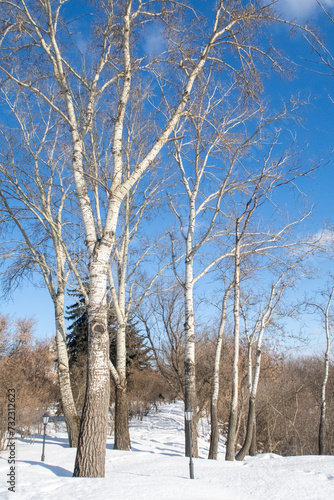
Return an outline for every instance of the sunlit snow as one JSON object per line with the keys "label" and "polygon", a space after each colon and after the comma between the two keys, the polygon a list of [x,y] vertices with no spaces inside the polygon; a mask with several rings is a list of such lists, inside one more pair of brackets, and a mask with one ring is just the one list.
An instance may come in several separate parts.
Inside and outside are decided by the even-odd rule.
{"label": "sunlit snow", "polygon": [[194,460],[195,480],[189,480],[189,459],[184,457],[184,433],[183,404],[179,402],[160,406],[157,412],[153,410],[141,421],[134,418],[131,422],[131,434],[132,450],[128,452],[113,451],[113,438],[109,437],[107,443],[106,478],[100,479],[72,478],[76,450],[68,448],[67,435],[62,426],[55,434],[54,424],[48,424],[45,455],[45,463],[41,462],[42,436],[38,435],[33,444],[17,439],[16,493],[8,492],[6,483],[9,468],[6,451],[0,454],[0,499],[77,500],[173,500],[177,499],[188,500],[270,499],[317,500],[334,498],[334,456],[281,457],[273,454],[259,455],[241,462],[225,462],[224,449],[221,445],[218,461],[207,460],[209,430],[205,423],[200,423],[199,458]]}

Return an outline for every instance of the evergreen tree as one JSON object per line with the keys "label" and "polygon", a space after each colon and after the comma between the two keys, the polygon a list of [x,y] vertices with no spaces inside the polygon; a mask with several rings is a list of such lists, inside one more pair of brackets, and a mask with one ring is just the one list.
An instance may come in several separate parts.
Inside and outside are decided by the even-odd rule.
{"label": "evergreen tree", "polygon": [[[88,318],[87,307],[83,295],[80,293],[74,292],[69,294],[77,300],[71,305],[67,307],[67,314],[66,319],[72,322],[68,328],[67,343],[69,351],[70,363],[77,362],[81,355],[87,354],[88,336]],[[134,369],[141,370],[151,368],[151,362],[150,349],[145,343],[144,338],[136,328],[136,324],[129,321],[126,330],[127,360],[127,375]],[[116,365],[116,337],[117,333],[116,324],[116,318],[111,300],[109,301],[108,318],[108,327],[110,347],[110,360]]]}

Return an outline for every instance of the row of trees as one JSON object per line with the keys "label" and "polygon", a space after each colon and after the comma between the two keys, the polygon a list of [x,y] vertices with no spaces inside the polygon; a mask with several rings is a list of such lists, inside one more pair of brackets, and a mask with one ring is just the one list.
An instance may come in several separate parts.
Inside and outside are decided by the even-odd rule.
{"label": "row of trees", "polygon": [[[322,385],[324,373],[324,358],[308,357],[288,357],[281,352],[282,347],[268,340],[263,347],[262,375],[257,396],[256,425],[249,453],[278,453],[282,455],[299,455],[323,453],[332,454],[334,445],[332,428],[333,410],[333,367],[331,363],[328,383],[327,412],[326,426],[322,427],[323,449],[319,451],[319,417],[322,413]],[[34,324],[31,319],[13,320],[7,316],[1,316],[1,351],[0,366],[2,411],[0,416],[1,448],[5,448],[7,440],[7,390],[16,387],[16,425],[22,436],[34,435],[41,420],[41,414],[52,405],[56,408],[59,394],[55,368],[56,364],[55,345],[50,341],[38,342],[33,339]],[[130,352],[127,371],[129,414],[140,418],[161,402],[183,397],[184,377],[184,334],[177,322],[176,302],[180,302],[180,296],[171,296],[169,300],[164,300],[164,311],[169,311],[169,325],[174,331],[173,344],[165,341],[158,355],[159,370],[154,369],[147,355],[147,348],[141,343]],[[216,341],[211,328],[203,327],[203,333],[196,343],[197,402],[203,416],[210,420],[210,394],[213,382],[212,366],[215,358]],[[217,404],[217,420],[221,437],[227,437],[232,381],[233,338],[230,324],[223,342],[220,377],[222,388]],[[240,353],[240,371],[239,412],[236,441],[238,451],[247,438],[248,403],[249,399],[248,378],[249,351],[246,338],[242,339]],[[84,401],[86,362],[86,355],[84,351],[77,353],[75,349],[70,359],[72,387],[76,408],[81,409]],[[115,392],[111,383],[111,404],[114,409]],[[213,458],[212,431],[209,458]],[[60,405],[57,414],[63,410]]]}
{"label": "row of trees", "polygon": [[[290,131],[306,103],[294,97],[273,111],[263,97],[264,73],[289,71],[284,58],[270,40],[268,27],[282,23],[272,6],[238,0],[220,1],[207,17],[195,11],[190,2],[127,0],[88,2],[77,19],[74,7],[65,1],[0,1],[2,25],[0,35],[1,108],[8,114],[1,131],[0,186],[1,219],[8,236],[2,240],[1,251],[6,263],[3,281],[8,290],[28,274],[38,274],[54,302],[59,386],[71,446],[78,446],[74,476],[104,477],[105,449],[110,399],[110,375],[115,385],[115,446],[120,449],[129,449],[127,389],[127,332],[135,318],[140,318],[157,355],[151,329],[164,329],[174,342],[168,319],[155,310],[156,292],[166,293],[177,283],[183,294],[181,313],[184,336],[184,377],[180,380],[185,406],[195,408],[193,454],[197,454],[196,423],[202,412],[197,399],[196,374],[195,285],[205,282],[207,300],[214,301],[207,282],[212,277],[221,283],[221,316],[214,367],[211,456],[216,457],[218,434],[218,402],[221,352],[229,301],[233,301],[234,344],[232,390],[226,458],[233,460],[237,440],[239,391],[240,314],[244,315],[249,344],[248,387],[250,399],[249,423],[246,440],[240,457],[248,451],[254,432],[255,401],[260,369],[262,339],[286,290],[305,273],[309,255],[325,248],[324,236],[308,235],[304,223],[311,211],[297,200],[289,213],[280,200],[294,193],[299,180],[316,168],[310,163],[302,164]],[[65,290],[81,294],[88,320],[87,375],[84,404],[80,421],[72,391],[65,328]],[[322,45],[309,27],[290,24],[320,49]],[[110,358],[110,304],[116,331],[116,355]],[[153,32],[160,38],[159,52],[146,45]],[[242,294],[247,292],[258,307],[250,313]],[[254,279],[263,279],[266,285],[261,291],[254,286]],[[251,370],[254,342],[257,348],[254,375]],[[156,355],[157,365],[165,362]]]}

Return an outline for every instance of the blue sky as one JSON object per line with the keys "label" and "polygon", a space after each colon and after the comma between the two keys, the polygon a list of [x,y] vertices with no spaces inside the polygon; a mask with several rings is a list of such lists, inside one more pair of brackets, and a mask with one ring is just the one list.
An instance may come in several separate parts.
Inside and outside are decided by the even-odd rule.
{"label": "blue sky", "polygon": [[[313,222],[315,233],[323,219],[333,220],[334,208],[333,185],[333,161],[329,160],[331,151],[334,150],[334,101],[334,77],[321,75],[303,68],[304,65],[317,72],[320,68],[317,62],[317,55],[313,53],[305,40],[301,37],[289,38],[288,29],[283,26],[274,28],[273,37],[279,37],[286,55],[299,64],[296,68],[296,78],[292,80],[284,80],[277,76],[268,81],[266,87],[266,97],[278,106],[282,99],[286,99],[289,95],[300,93],[302,97],[310,96],[312,103],[306,107],[302,115],[303,120],[302,126],[295,129],[296,139],[301,149],[305,149],[304,157],[306,162],[311,158],[315,159],[320,156],[329,162],[313,178],[305,181],[303,186],[312,198],[312,202],[316,205]],[[27,284],[23,286],[0,304],[0,311],[17,317],[34,316],[38,323],[36,330],[37,335],[40,339],[55,333],[53,305],[47,291]],[[278,0],[277,9],[287,20],[293,18],[302,25],[308,19],[324,33],[326,43],[334,55],[334,25],[328,18],[315,0]],[[212,9],[214,1],[193,1],[194,6],[207,11]],[[322,5],[334,16],[334,0],[325,0]],[[150,33],[150,39],[146,41],[149,47],[153,42],[156,47],[160,40],[158,34]]]}

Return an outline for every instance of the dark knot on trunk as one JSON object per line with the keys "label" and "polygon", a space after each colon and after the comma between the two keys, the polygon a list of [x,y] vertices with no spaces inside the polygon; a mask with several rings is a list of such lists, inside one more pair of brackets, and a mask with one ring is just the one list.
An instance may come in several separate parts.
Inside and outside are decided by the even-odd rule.
{"label": "dark knot on trunk", "polygon": [[105,327],[103,323],[99,322],[94,322],[92,326],[92,333],[96,335],[103,335],[105,332]]}

